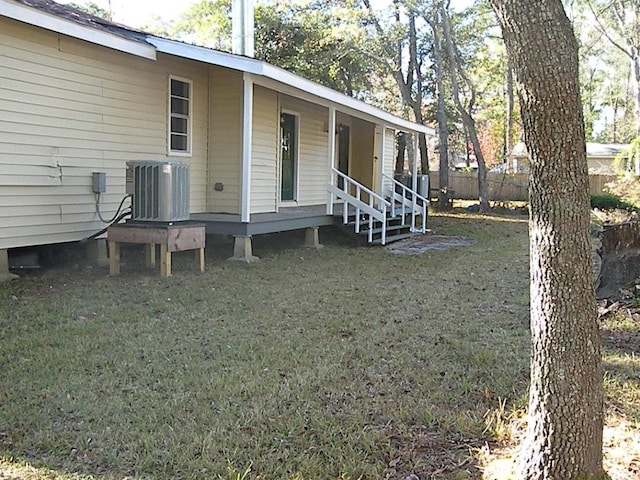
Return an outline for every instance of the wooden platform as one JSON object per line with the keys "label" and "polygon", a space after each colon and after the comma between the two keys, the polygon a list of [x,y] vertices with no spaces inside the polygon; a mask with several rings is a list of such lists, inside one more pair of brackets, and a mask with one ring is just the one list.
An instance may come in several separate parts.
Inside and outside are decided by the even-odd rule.
{"label": "wooden platform", "polygon": [[113,225],[107,229],[107,237],[109,248],[109,275],[118,275],[120,271],[120,243],[145,244],[145,262],[148,267],[153,267],[156,263],[155,255],[156,251],[155,245],[160,244],[160,277],[167,277],[171,275],[172,263],[172,252],[188,250],[195,250],[195,258],[201,272],[205,270],[205,249],[206,229],[204,223],[186,222],[181,222],[170,224],[161,224],[146,222],[127,222],[129,223]]}

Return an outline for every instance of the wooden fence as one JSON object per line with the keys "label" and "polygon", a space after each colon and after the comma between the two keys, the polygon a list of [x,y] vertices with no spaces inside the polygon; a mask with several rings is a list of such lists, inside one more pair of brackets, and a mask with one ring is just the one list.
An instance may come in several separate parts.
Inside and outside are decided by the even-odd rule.
{"label": "wooden fence", "polygon": [[[528,174],[515,174],[487,173],[487,179],[490,201],[528,201]],[[477,175],[474,171],[469,173],[461,172],[449,172],[449,190],[453,190],[452,197],[456,199],[469,200],[478,200],[478,186]],[[603,193],[606,184],[615,180],[616,176],[606,175],[589,175],[591,195]],[[435,198],[439,185],[439,172],[435,171],[429,174],[430,195]]]}

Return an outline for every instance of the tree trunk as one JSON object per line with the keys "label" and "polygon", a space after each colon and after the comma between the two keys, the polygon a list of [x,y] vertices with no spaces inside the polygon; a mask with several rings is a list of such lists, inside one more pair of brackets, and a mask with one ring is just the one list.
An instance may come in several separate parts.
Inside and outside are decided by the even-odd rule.
{"label": "tree trunk", "polygon": [[509,60],[508,61],[506,79],[506,115],[505,138],[505,149],[504,158],[506,162],[508,158],[514,145],[513,138],[514,97],[513,82],[513,69]]}
{"label": "tree trunk", "polygon": [[522,449],[519,478],[530,480],[556,479],[568,480],[605,479],[602,462],[603,385],[599,335],[591,268],[591,254],[589,238],[589,197],[584,126],[578,83],[578,53],[576,41],[560,0],[490,0],[501,22],[508,54],[514,67],[524,126],[525,142],[531,155],[530,192],[530,230],[531,326],[532,347],[528,426]]}
{"label": "tree trunk", "polygon": [[451,209],[448,192],[449,188],[449,165],[448,142],[448,131],[444,85],[444,71],[440,41],[438,14],[439,9],[435,8],[433,14],[425,19],[430,25],[433,35],[434,72],[435,76],[437,95],[437,103],[436,118],[438,126],[439,142],[439,164],[438,211],[446,211]]}
{"label": "tree trunk", "polygon": [[442,19],[442,23],[445,43],[447,47],[449,62],[453,99],[462,121],[469,134],[476,158],[478,166],[478,181],[480,212],[485,213],[489,211],[488,187],[486,179],[486,166],[480,145],[474,120],[471,114],[473,103],[473,98],[470,102],[471,108],[465,108],[461,102],[459,85],[458,80],[459,68],[450,26],[450,22],[448,14],[444,6],[440,6],[440,14]]}

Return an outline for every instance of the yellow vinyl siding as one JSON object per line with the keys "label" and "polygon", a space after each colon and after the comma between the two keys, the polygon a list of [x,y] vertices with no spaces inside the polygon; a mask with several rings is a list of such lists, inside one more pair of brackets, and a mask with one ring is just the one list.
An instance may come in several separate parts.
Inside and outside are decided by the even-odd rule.
{"label": "yellow vinyl siding", "polygon": [[277,169],[279,128],[278,97],[277,93],[259,86],[254,87],[253,131],[251,168],[251,182],[250,213],[276,212],[276,199],[279,192]]}
{"label": "yellow vinyl siding", "polygon": [[[242,107],[243,103],[242,74],[238,72],[218,67],[210,67],[210,137],[211,143],[209,151],[209,192],[207,204],[207,210],[211,212],[240,214],[240,175],[242,132]],[[222,183],[223,191],[214,190],[215,183]]]}
{"label": "yellow vinyl siding", "polygon": [[[383,132],[384,140],[384,148],[382,153],[383,157],[383,173],[393,178],[394,176],[395,152],[395,130],[388,128],[384,128]],[[383,177],[381,180],[381,192],[377,192],[385,194],[391,191],[392,187],[392,182],[387,178]]]}
{"label": "yellow vinyl siding", "polygon": [[373,187],[373,158],[374,156],[373,147],[375,131],[375,125],[353,117],[351,129],[351,149],[350,168],[351,176],[357,181],[369,188]]}
{"label": "yellow vinyl siding", "polygon": [[299,113],[299,149],[297,175],[298,179],[298,188],[297,195],[298,205],[305,206],[325,203],[327,198],[328,168],[328,135],[326,131],[329,115],[327,108],[309,103],[283,94],[281,98],[281,106],[283,110]]}
{"label": "yellow vinyl siding", "polygon": [[103,228],[95,213],[91,173],[97,171],[107,173],[107,192],[102,195],[101,210],[106,217],[111,217],[125,192],[125,162],[129,160],[167,158],[167,91],[169,74],[178,75],[193,80],[193,156],[177,158],[190,164],[192,211],[204,211],[206,207],[208,96],[208,69],[196,63],[160,54],[155,62],[111,50],[0,17],[0,47],[4,53],[0,66],[0,113],[0,217],[2,221],[0,232],[0,249],[31,245],[79,240]]}
{"label": "yellow vinyl siding", "polygon": [[395,135],[395,131],[389,128],[385,128],[384,132],[385,138],[385,146],[383,154],[384,156],[383,171],[386,175],[393,176],[394,174],[395,158],[396,150],[395,141],[396,143]]}

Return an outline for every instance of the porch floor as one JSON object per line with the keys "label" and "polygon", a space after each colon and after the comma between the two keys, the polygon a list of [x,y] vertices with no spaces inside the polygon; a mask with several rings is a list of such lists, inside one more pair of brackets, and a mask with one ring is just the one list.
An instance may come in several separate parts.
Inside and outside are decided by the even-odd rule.
{"label": "porch floor", "polygon": [[240,215],[208,212],[191,214],[190,219],[194,221],[206,223],[206,234],[234,235],[247,236],[280,232],[329,225],[334,225],[334,216],[343,214],[342,213],[342,203],[334,204],[334,215],[327,215],[325,204],[300,207],[281,207],[279,212],[251,214],[249,223],[242,223]]}

